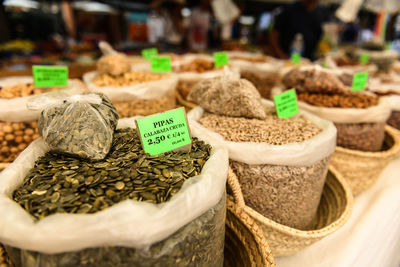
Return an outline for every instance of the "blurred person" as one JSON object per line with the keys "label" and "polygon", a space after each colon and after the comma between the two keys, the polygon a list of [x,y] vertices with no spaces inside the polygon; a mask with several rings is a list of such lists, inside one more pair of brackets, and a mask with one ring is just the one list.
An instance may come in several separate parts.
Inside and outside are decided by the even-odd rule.
{"label": "blurred person", "polygon": [[180,49],[182,45],[186,30],[184,23],[183,17],[181,13],[185,3],[185,0],[156,0],[151,4],[151,8],[160,16],[163,18],[164,24],[164,29],[163,31],[164,35],[161,42],[161,51],[176,51]]}
{"label": "blurred person", "polygon": [[293,44],[301,40],[302,44],[302,56],[313,60],[317,47],[318,43],[321,38],[323,31],[321,25],[329,19],[329,14],[326,9],[319,5],[318,6],[319,0],[301,0],[281,8],[283,9],[275,17],[273,27],[269,34],[269,42],[274,56],[284,59],[288,59],[292,51]]}
{"label": "blurred person", "polygon": [[191,13],[189,25],[189,37],[188,35],[190,49],[197,51],[205,51],[208,47],[208,38],[210,28],[211,16],[211,9],[210,0],[202,0],[199,6],[194,8]]}

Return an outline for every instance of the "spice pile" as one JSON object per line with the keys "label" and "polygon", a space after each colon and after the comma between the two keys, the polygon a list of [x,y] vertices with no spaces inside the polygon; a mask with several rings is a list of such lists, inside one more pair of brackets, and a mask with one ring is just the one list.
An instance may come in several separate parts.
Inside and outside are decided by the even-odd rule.
{"label": "spice pile", "polygon": [[107,208],[121,201],[128,199],[153,203],[161,203],[167,201],[178,192],[185,180],[200,173],[203,166],[209,158],[211,147],[194,137],[191,152],[171,152],[155,156],[146,155],[141,147],[139,138],[135,129],[122,129],[115,132],[111,151],[104,160],[93,162],[52,152],[47,153],[36,161],[35,165],[26,176],[23,185],[13,192],[13,199],[17,202],[35,218],[40,219],[55,213],[93,213]]}

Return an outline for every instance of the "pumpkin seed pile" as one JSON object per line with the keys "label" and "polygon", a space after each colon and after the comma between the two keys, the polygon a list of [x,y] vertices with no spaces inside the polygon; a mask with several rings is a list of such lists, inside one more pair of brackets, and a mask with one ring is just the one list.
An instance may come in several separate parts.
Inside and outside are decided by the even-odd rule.
{"label": "pumpkin seed pile", "polygon": [[97,162],[92,162],[67,155],[53,152],[49,152],[35,162],[35,166],[29,172],[25,178],[23,185],[13,193],[13,199],[38,220],[54,213],[93,213],[107,208],[121,201],[128,199],[153,203],[161,203],[167,201],[179,191],[185,180],[200,173],[203,166],[209,158],[211,147],[198,139],[193,137],[191,152],[170,152],[155,156],[151,156],[144,153],[135,129],[128,128],[115,131],[112,146],[110,152],[105,159]]}

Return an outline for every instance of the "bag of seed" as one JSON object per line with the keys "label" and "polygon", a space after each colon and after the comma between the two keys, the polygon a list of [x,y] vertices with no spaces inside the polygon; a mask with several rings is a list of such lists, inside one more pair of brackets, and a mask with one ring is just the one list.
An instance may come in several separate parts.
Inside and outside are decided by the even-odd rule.
{"label": "bag of seed", "polygon": [[34,110],[41,109],[42,111],[38,121],[38,126],[40,134],[48,145],[51,150],[93,160],[99,160],[104,158],[108,153],[111,147],[114,131],[117,125],[118,115],[115,108],[107,97],[101,94],[91,94],[87,94],[70,96],[65,98],[53,98],[39,97],[28,103],[29,107]]}
{"label": "bag of seed", "polygon": [[104,160],[93,162],[52,152],[41,138],[32,143],[7,169],[0,173],[0,213],[7,216],[0,216],[0,242],[5,245],[8,253],[16,266],[50,266],[71,267],[86,266],[90,267],[151,266],[223,266],[223,257],[225,218],[225,187],[228,165],[228,152],[224,149],[210,146],[197,138],[193,138],[190,152],[170,152],[156,156],[150,156],[143,151],[137,132],[132,128],[135,124],[134,119],[125,119],[119,121],[119,126],[114,135],[113,144],[110,152]]}
{"label": "bag of seed", "polygon": [[313,97],[301,99],[298,104],[300,108],[316,115],[324,119],[334,122],[337,129],[337,145],[343,147],[356,150],[367,151],[379,151],[382,147],[385,134],[384,126],[391,113],[390,105],[382,98],[378,98],[372,94],[367,92],[356,93],[346,96],[337,96],[337,99],[331,96],[317,95]]}
{"label": "bag of seed", "polygon": [[12,162],[18,155],[22,151],[34,140],[39,137],[36,119],[37,120],[41,111],[33,111],[28,109],[26,105],[33,98],[44,95],[51,97],[69,96],[75,94],[83,93],[86,89],[85,85],[81,82],[77,80],[68,80],[68,87],[60,88],[34,88],[32,77],[9,77],[0,79],[0,162],[5,163]]}
{"label": "bag of seed", "polygon": [[334,152],[336,143],[336,130],[332,122],[326,121],[304,111],[289,119],[278,118],[271,101],[262,101],[267,116],[263,119],[250,119],[242,117],[232,117],[209,113],[199,106],[188,112],[188,118],[191,123],[191,131],[193,135],[208,141],[213,145],[222,145],[229,150],[230,165],[238,177],[246,204],[265,216],[279,223],[302,230],[312,229],[323,188],[325,181],[330,156]]}
{"label": "bag of seed", "polygon": [[131,117],[135,115],[149,115],[172,109],[176,107],[175,90],[177,85],[178,79],[175,74],[163,74],[139,71],[133,71],[127,72],[119,76],[113,76],[103,73],[99,73],[95,71],[84,74],[83,79],[87,86],[90,92],[95,92],[104,94],[109,97],[116,108],[120,117]]}

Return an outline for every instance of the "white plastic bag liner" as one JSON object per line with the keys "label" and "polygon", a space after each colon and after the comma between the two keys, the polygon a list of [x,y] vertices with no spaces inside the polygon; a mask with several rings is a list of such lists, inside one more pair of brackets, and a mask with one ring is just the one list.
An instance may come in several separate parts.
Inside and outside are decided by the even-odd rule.
{"label": "white plastic bag liner", "polygon": [[[211,152],[210,159],[206,162],[200,175],[193,177],[186,181],[180,191],[167,202],[160,204],[155,204],[126,200],[100,212],[92,214],[55,214],[35,222],[32,216],[11,199],[12,193],[22,182],[28,172],[34,165],[35,160],[49,150],[41,137],[26,148],[15,161],[0,173],[0,242],[17,248],[36,251],[49,254],[80,250],[91,247],[110,246],[121,246],[139,248],[146,247],[166,238],[217,204],[221,199],[224,192],[228,168],[228,154],[226,150],[220,147],[214,147]],[[133,127],[136,117],[119,120],[119,127]]]}
{"label": "white plastic bag liner", "polygon": [[[79,94],[83,93],[86,89],[83,83],[77,80],[68,80],[68,86],[57,91],[23,97],[19,97],[10,99],[0,99],[0,121],[15,122],[21,122],[32,121],[38,119],[41,111],[40,110],[34,111],[27,109],[27,103],[32,100],[36,98],[41,97],[44,95],[49,96],[60,97],[64,97],[72,95]],[[18,85],[20,84],[33,83],[33,77],[7,77],[9,78],[0,79],[0,87],[8,87]]]}
{"label": "white plastic bag liner", "polygon": [[[188,118],[191,124],[191,131],[192,135],[208,142],[212,145],[223,146],[227,148],[229,152],[229,158],[236,161],[248,164],[265,164],[295,166],[306,166],[311,165],[329,156],[334,152],[336,144],[336,129],[332,122],[324,120],[301,110],[299,113],[311,120],[317,125],[322,128],[322,132],[312,138],[300,143],[294,143],[283,145],[274,145],[266,143],[248,142],[237,142],[227,141],[219,134],[205,127],[197,122],[203,115],[204,111],[199,105],[188,113]],[[273,107],[273,102],[262,99],[263,106],[269,107]]]}
{"label": "white plastic bag liner", "polygon": [[391,109],[385,99],[380,98],[378,105],[363,109],[364,108],[334,108],[314,106],[304,102],[300,101],[298,103],[299,108],[303,110],[307,111],[320,117],[327,120],[337,123],[377,123],[386,121],[390,115]]}
{"label": "white plastic bag liner", "polygon": [[368,90],[373,91],[371,92],[381,93],[386,94],[384,93],[392,92],[398,94],[400,94],[400,76],[398,75],[392,75],[393,82],[388,83],[384,83],[378,78],[371,78],[368,85]]}
{"label": "white plastic bag liner", "polygon": [[123,101],[142,100],[140,99],[148,100],[160,98],[172,90],[176,90],[175,89],[177,85],[178,79],[176,75],[171,73],[169,77],[164,79],[136,84],[129,86],[118,87],[104,86],[103,87],[97,86],[92,82],[98,73],[94,71],[84,74],[83,79],[88,88],[89,92],[95,92],[102,93],[109,97],[111,101]]}
{"label": "white plastic bag liner", "polygon": [[390,95],[381,97],[383,99],[388,103],[389,103],[390,108],[394,111],[400,111],[400,95]]}

